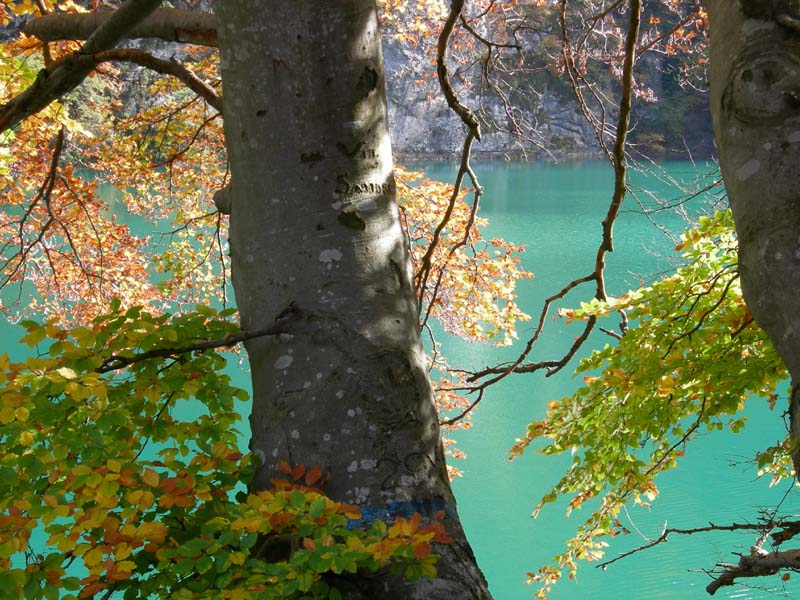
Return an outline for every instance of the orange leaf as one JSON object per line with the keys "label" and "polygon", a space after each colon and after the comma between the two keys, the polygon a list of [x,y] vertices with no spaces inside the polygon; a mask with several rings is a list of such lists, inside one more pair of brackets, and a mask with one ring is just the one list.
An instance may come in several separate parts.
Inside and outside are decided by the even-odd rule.
{"label": "orange leaf", "polygon": [[106,588],[106,583],[96,582],[83,588],[78,598],[89,598]]}
{"label": "orange leaf", "polygon": [[416,558],[420,559],[424,559],[430,554],[431,550],[430,544],[426,542],[420,542],[422,543],[415,544],[412,548],[413,553]]}
{"label": "orange leaf", "polygon": [[157,472],[151,469],[146,469],[142,475],[142,479],[145,483],[151,487],[158,487],[159,483],[159,476]]}
{"label": "orange leaf", "polygon": [[291,472],[291,476],[293,480],[298,481],[302,478],[305,472],[305,467],[301,465],[297,465]]}
{"label": "orange leaf", "polygon": [[306,472],[305,477],[305,481],[308,486],[314,486],[321,478],[322,472],[320,466],[315,466]]}

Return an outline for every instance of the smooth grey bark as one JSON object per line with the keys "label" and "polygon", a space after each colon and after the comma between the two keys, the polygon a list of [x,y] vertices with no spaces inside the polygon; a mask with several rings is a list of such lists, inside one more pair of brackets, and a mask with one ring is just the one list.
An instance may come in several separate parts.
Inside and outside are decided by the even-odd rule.
{"label": "smooth grey bark", "polygon": [[[216,18],[214,14],[171,8],[160,8],[130,29],[125,36],[126,39],[157,38],[166,41],[213,46],[217,46]],[[97,29],[108,21],[114,11],[102,9],[88,13],[55,13],[34,18],[27,22],[23,29],[24,33],[44,41],[73,40],[84,40],[91,36]]]}
{"label": "smooth grey bark", "polygon": [[435,408],[418,331],[418,314],[405,241],[398,214],[387,123],[380,37],[373,0],[221,0],[216,8],[222,65],[226,141],[232,174],[230,198],[233,281],[244,330],[261,328],[290,313],[296,317],[290,332],[275,339],[250,340],[247,345],[253,378],[252,451],[263,460],[251,486],[268,487],[278,461],[321,467],[332,476],[326,490],[333,498],[359,505],[366,520],[420,512],[427,517],[442,509],[455,543],[436,547],[438,578],[408,583],[383,573],[332,580],[350,598],[412,599],[490,598],[460,526],[446,471]]}
{"label": "smooth grey bark", "polygon": [[[790,435],[800,441],[800,302],[797,297],[800,286],[800,81],[800,34],[793,24],[798,23],[793,3],[765,0],[706,0],[711,26],[711,107],[722,173],[735,220],[739,244],[739,268],[745,301],[757,323],[766,331],[788,367],[794,385],[790,407]],[[795,448],[792,453],[796,473],[800,474],[800,452]]]}

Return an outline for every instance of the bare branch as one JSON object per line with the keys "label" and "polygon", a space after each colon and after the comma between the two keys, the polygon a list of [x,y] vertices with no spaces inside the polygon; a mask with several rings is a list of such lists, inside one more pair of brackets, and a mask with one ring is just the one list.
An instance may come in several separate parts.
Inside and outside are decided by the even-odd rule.
{"label": "bare branch", "polygon": [[734,585],[737,579],[742,578],[759,577],[773,575],[784,569],[791,570],[800,570],[800,549],[791,549],[793,550],[780,551],[759,555],[742,556],[737,565],[725,564],[719,564],[725,570],[706,587],[707,594],[714,595],[722,587]]}
{"label": "bare branch", "polygon": [[[125,39],[155,38],[168,41],[207,46],[217,46],[216,16],[211,13],[202,13],[186,10],[164,8],[156,11],[127,32]],[[66,14],[53,14],[33,19],[26,24],[23,30],[26,34],[44,41],[75,40],[85,40],[110,18],[114,11],[99,10],[92,13]]]}
{"label": "bare branch", "polygon": [[[564,360],[558,361],[545,361],[537,363],[522,364],[532,350],[544,329],[548,313],[552,304],[556,301],[563,298],[573,289],[582,284],[594,280],[593,273],[584,277],[573,280],[564,287],[560,291],[549,297],[544,301],[536,329],[517,359],[512,364],[484,369],[473,374],[469,377],[469,381],[475,381],[491,374],[499,374],[504,377],[512,372],[533,372],[544,368],[548,369],[557,367]],[[593,326],[596,320],[593,316],[588,322]],[[589,328],[584,329],[584,336]]]}
{"label": "bare branch", "polygon": [[613,226],[618,214],[627,189],[626,184],[626,153],[625,149],[630,119],[633,82],[633,68],[635,60],[641,12],[641,5],[640,0],[632,0],[630,8],[630,20],[625,45],[625,58],[623,66],[621,98],[619,105],[619,113],[615,140],[612,153],[615,176],[613,197],[606,216],[602,223],[603,229],[603,238],[596,257],[595,271],[597,287],[596,297],[601,300],[607,299],[603,274],[606,254],[613,251]]}
{"label": "bare branch", "polygon": [[452,0],[450,11],[444,25],[438,41],[437,52],[437,76],[448,106],[456,112],[478,141],[481,140],[480,125],[474,114],[464,105],[459,100],[450,84],[446,64],[447,45],[456,22],[460,17],[464,4],[464,0]]}
{"label": "bare branch", "polygon": [[521,45],[517,42],[513,43],[499,43],[488,39],[483,36],[473,28],[465,17],[461,13],[460,17],[460,21],[463,27],[474,37],[490,49],[494,47],[501,48],[512,48],[521,51],[522,49]]}
{"label": "bare branch", "polygon": [[[26,259],[35,246],[41,243],[47,230],[53,222],[52,212],[47,210],[51,218],[41,227],[33,241],[26,245],[25,238],[25,225],[37,205],[41,201],[49,207],[51,195],[56,182],[59,163],[64,146],[65,130],[62,126],[56,137],[49,170],[43,183],[40,187],[33,199],[20,218],[14,225],[18,225],[19,245],[19,251],[5,260],[0,267],[6,273],[0,282],[0,290],[8,284],[25,268]],[[0,250],[5,250],[8,245],[4,245]],[[16,265],[11,266],[16,259]]]}
{"label": "bare branch", "polygon": [[712,522],[707,526],[692,528],[668,528],[665,523],[664,528],[659,536],[642,545],[622,553],[609,560],[600,563],[595,567],[604,570],[609,566],[632,555],[667,542],[670,535],[692,535],[700,533],[717,532],[749,531],[768,532],[777,527],[800,529],[800,522],[778,520],[758,523],[734,523],[727,525],[717,525]]}
{"label": "bare branch", "polygon": [[[621,205],[627,191],[626,141],[630,120],[633,83],[633,69],[635,62],[641,15],[641,0],[631,0],[629,23],[625,41],[625,57],[621,81],[621,92],[618,121],[613,148],[607,148],[600,132],[597,139],[614,166],[614,189],[607,213],[602,223],[602,240],[596,253],[594,269],[591,274],[571,281],[562,290],[545,300],[536,329],[518,358],[511,364],[482,370],[470,376],[469,381],[475,381],[490,375],[496,375],[486,383],[495,383],[512,372],[533,372],[546,368],[548,377],[563,368],[588,338],[596,323],[596,317],[589,317],[581,334],[577,337],[568,351],[560,359],[526,364],[524,362],[544,329],[546,316],[552,303],[564,297],[571,290],[585,283],[595,281],[595,298],[603,301],[607,298],[604,277],[606,255],[613,250],[613,226],[619,214]],[[567,73],[570,77],[574,75],[566,28],[566,0],[561,1],[561,18],[564,45],[562,53]],[[575,79],[570,79],[579,103],[582,98]],[[623,331],[627,326],[626,316],[622,315],[621,327]],[[592,121],[591,115],[584,111],[587,120]]]}
{"label": "bare branch", "polygon": [[213,88],[185,66],[173,60],[163,60],[141,50],[125,48],[127,49],[114,49],[96,53],[85,58],[93,61],[97,64],[108,61],[120,61],[133,63],[165,75],[170,75],[178,79],[220,113],[222,113],[222,99]]}

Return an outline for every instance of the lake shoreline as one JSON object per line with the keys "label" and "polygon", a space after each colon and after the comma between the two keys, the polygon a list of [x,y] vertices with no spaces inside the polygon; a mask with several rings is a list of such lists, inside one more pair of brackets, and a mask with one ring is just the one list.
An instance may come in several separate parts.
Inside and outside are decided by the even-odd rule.
{"label": "lake shoreline", "polygon": [[[605,155],[599,151],[589,152],[561,152],[554,150],[550,153],[544,152],[538,149],[533,150],[523,149],[512,151],[485,151],[472,149],[471,158],[473,162],[517,162],[561,164],[585,161],[605,160]],[[656,148],[649,148],[644,151],[640,150],[638,158],[657,162],[670,161],[691,161],[702,162],[719,160],[715,154],[694,155],[684,150]],[[413,163],[439,163],[458,162],[461,158],[461,152],[443,153],[430,153],[412,152],[401,150],[393,150],[394,159],[396,163],[402,164]]]}

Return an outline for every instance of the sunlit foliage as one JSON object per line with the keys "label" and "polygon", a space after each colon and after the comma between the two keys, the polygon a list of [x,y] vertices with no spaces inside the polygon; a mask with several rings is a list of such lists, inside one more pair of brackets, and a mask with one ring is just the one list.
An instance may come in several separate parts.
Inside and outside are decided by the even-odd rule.
{"label": "sunlit foliage", "polygon": [[[282,465],[286,479],[273,481],[273,490],[247,493],[254,457],[240,452],[236,424],[241,418],[234,401],[247,400],[247,393],[231,385],[223,357],[211,349],[189,352],[178,350],[209,336],[224,337],[233,331],[229,313],[200,307],[192,314],[154,316],[136,307],[123,312],[117,301],[111,313],[95,318],[89,325],[65,330],[51,321],[43,325],[27,320],[24,342],[41,353],[18,364],[0,355],[0,586],[11,598],[85,598],[114,589],[127,598],[291,598],[297,591],[311,598],[338,597],[323,580],[324,574],[388,567],[411,578],[436,573],[430,543],[449,540],[439,524],[422,522],[419,516],[354,528],[349,524],[361,517],[357,508],[332,501],[322,491],[327,475],[318,468]],[[167,348],[177,349],[172,356],[137,361],[124,370],[115,367],[145,352]]]}
{"label": "sunlit foliage", "polygon": [[[787,371],[763,330],[756,326],[742,298],[737,269],[736,240],[729,211],[701,218],[698,228],[686,231],[679,246],[686,263],[673,275],[608,302],[594,301],[561,313],[568,321],[610,316],[616,311],[627,311],[631,324],[618,343],[607,344],[580,362],[577,372],[583,374],[583,385],[572,395],[549,404],[545,419],[531,423],[512,450],[512,459],[533,445],[543,454],[571,453],[573,462],[559,482],[538,502],[537,512],[560,497],[569,497],[568,513],[592,499],[591,513],[561,554],[531,577],[542,584],[541,597],[564,571],[573,577],[579,560],[597,561],[604,556],[607,538],[625,531],[617,516],[625,503],[646,504],[657,496],[656,476],[676,466],[698,433],[726,428],[736,432],[744,428],[747,418],[740,414],[747,402],[766,402],[774,408]],[[767,451],[759,460],[761,468],[772,470],[776,477],[789,475],[779,467],[786,464],[785,446]]]}

